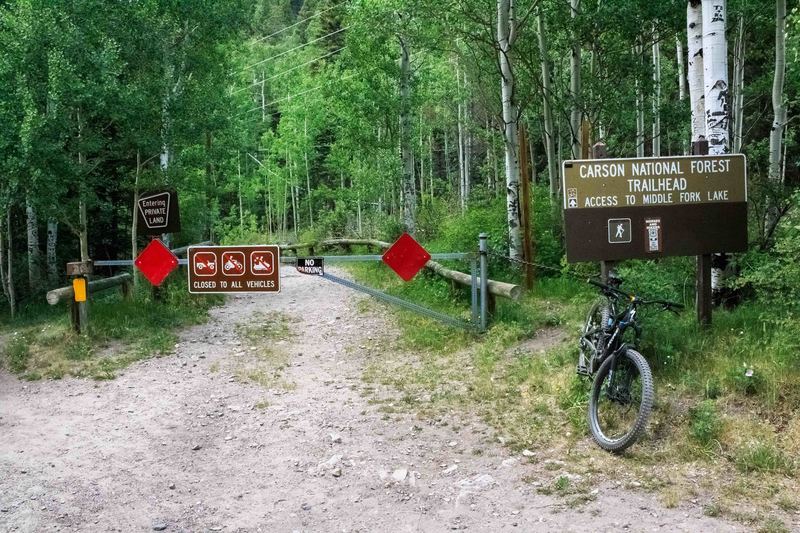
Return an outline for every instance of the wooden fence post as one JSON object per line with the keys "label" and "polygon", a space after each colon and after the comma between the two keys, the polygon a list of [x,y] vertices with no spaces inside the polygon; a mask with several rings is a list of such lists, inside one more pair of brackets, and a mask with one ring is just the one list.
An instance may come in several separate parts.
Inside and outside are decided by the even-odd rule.
{"label": "wooden fence post", "polygon": [[532,230],[531,213],[531,200],[529,174],[529,166],[527,144],[528,146],[526,131],[523,124],[519,124],[519,153],[520,175],[521,199],[521,217],[523,247],[524,271],[524,282],[525,288],[529,291],[533,289],[534,281],[533,254],[534,246]]}

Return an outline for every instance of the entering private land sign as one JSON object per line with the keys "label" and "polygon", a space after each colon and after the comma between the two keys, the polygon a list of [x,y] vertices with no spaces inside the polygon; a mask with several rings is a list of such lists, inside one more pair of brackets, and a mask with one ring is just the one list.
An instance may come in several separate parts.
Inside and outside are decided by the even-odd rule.
{"label": "entering private land sign", "polygon": [[653,158],[576,160],[564,162],[564,213],[568,262],[599,261],[745,251],[747,244],[747,195],[746,160],[742,154],[714,156],[688,156]]}

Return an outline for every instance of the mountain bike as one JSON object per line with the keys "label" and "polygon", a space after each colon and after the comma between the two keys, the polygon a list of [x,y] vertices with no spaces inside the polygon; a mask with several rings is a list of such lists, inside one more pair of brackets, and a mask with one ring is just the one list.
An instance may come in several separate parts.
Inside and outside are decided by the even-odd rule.
{"label": "mountain bike", "polygon": [[664,310],[676,311],[684,305],[663,300],[647,300],[619,289],[622,282],[619,278],[614,278],[607,284],[589,279],[589,283],[599,288],[603,297],[590,308],[580,339],[580,352],[577,373],[593,379],[589,400],[588,419],[590,430],[594,439],[601,448],[616,453],[620,453],[635,443],[645,429],[654,402],[654,388],[651,370],[646,359],[636,350],[643,330],[636,316],[642,306],[657,306]]}

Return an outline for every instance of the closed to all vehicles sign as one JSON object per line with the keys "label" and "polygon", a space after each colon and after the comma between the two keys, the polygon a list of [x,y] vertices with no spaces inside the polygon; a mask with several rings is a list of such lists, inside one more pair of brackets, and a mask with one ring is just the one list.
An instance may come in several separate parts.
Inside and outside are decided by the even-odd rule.
{"label": "closed to all vehicles sign", "polygon": [[188,267],[189,293],[239,293],[262,292],[280,292],[280,248],[275,245],[255,245],[253,246],[195,246],[188,249]]}

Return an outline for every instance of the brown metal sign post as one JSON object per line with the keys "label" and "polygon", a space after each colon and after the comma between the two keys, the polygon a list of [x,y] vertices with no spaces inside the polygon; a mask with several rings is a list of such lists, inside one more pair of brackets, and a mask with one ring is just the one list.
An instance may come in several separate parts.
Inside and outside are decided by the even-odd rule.
{"label": "brown metal sign post", "polygon": [[195,246],[187,248],[189,293],[239,293],[262,292],[280,292],[280,248],[275,245],[256,245],[252,246]]}
{"label": "brown metal sign post", "polygon": [[[627,259],[651,259],[670,256],[702,256],[713,253],[745,251],[747,246],[747,189],[745,157],[741,153],[717,156],[680,156],[676,157],[580,160],[564,162],[564,216],[568,262],[613,261]],[[698,288],[705,288],[705,276],[701,276]],[[704,313],[701,322],[706,320]]]}

